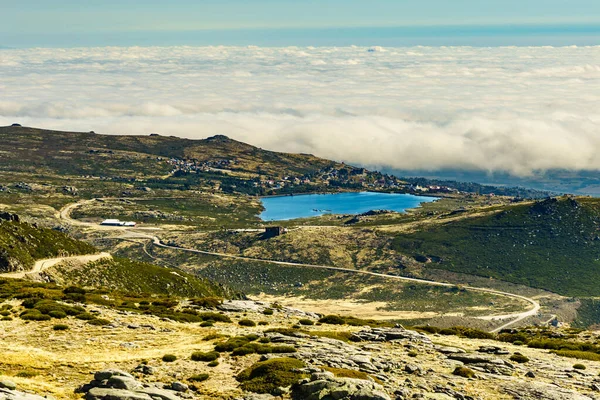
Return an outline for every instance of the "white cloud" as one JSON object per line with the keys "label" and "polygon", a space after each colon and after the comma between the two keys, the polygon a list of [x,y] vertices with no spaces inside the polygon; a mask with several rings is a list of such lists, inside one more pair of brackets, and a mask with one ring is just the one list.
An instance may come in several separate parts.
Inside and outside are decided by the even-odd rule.
{"label": "white cloud", "polygon": [[199,139],[219,133],[269,149],[303,152],[365,165],[403,169],[428,169],[453,168],[507,171],[520,176],[551,168],[600,169],[600,111],[600,47],[489,48],[451,47],[377,48],[375,52],[363,47],[329,48],[185,47],[133,48],[32,49],[0,51],[0,126],[16,122],[27,125],[57,129],[127,134],[146,134],[153,132]]}

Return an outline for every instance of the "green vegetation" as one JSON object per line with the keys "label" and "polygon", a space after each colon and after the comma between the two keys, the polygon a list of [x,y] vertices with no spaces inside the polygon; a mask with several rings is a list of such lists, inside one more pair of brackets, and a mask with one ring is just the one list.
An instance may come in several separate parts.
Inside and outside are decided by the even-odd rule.
{"label": "green vegetation", "polygon": [[392,242],[393,248],[399,252],[410,255],[417,259],[432,261],[426,267],[494,278],[543,289],[570,296],[592,296],[600,294],[600,288],[595,284],[600,278],[600,262],[597,256],[600,246],[600,239],[596,229],[600,221],[600,200],[589,198],[576,199],[562,198],[545,200],[532,204],[524,204],[496,209],[495,214],[463,219],[408,234],[397,235]]}
{"label": "green vegetation", "polygon": [[577,318],[570,324],[574,327],[581,328],[589,328],[596,324],[600,324],[600,299],[580,298],[580,306],[577,310]]}
{"label": "green vegetation", "polygon": [[193,361],[210,362],[217,360],[220,356],[220,353],[216,351],[208,352],[202,352],[198,351],[193,353],[192,352],[191,358]]}
{"label": "green vegetation", "polygon": [[323,370],[328,371],[332,373],[337,377],[344,378],[349,378],[356,379],[369,380],[370,378],[369,374],[361,371],[354,370],[342,368],[337,368],[325,366],[324,365]]}
{"label": "green vegetation", "polygon": [[177,360],[177,357],[175,355],[171,354],[165,354],[167,355],[163,355],[162,360],[164,362],[173,362]]}
{"label": "green vegetation", "polygon": [[194,375],[189,378],[188,377],[188,381],[195,382],[201,382],[205,381],[209,379],[209,374],[205,373],[200,374]]}
{"label": "green vegetation", "polygon": [[354,317],[350,316],[326,315],[318,320],[319,323],[324,324],[338,325],[342,325],[346,324],[352,326],[368,326],[375,327],[394,326],[394,323],[388,321],[374,320],[369,320],[361,319]]}
{"label": "green vegetation", "polygon": [[[123,258],[115,258],[113,259],[103,259],[73,268],[67,265],[59,265],[54,267],[57,275],[66,281],[76,285],[90,287],[100,287],[112,290],[126,291],[132,293],[152,293],[172,296],[191,297],[207,297],[211,300],[204,304],[213,304],[217,298],[234,295],[234,293],[223,286],[182,271]],[[194,300],[197,304],[199,299]]]}
{"label": "green vegetation", "polygon": [[550,352],[563,357],[573,358],[586,360],[593,361],[600,361],[600,354],[587,351],[569,350],[553,350]]}
{"label": "green vegetation", "polygon": [[476,375],[474,371],[469,368],[461,366],[457,366],[452,373],[454,375],[466,378],[474,378],[475,376]]}
{"label": "green vegetation", "polygon": [[9,221],[0,219],[0,272],[9,272],[21,270],[27,270],[33,267],[35,260],[56,257],[60,255],[75,255],[95,253],[96,249],[92,246],[84,242],[73,239],[58,231],[50,229],[36,227],[23,222]]}
{"label": "green vegetation", "polygon": [[64,331],[69,329],[69,326],[64,324],[57,324],[53,326],[53,330],[58,331]]}
{"label": "green vegetation", "polygon": [[515,354],[511,355],[509,359],[512,361],[519,363],[525,363],[529,362],[529,358],[525,356],[520,353],[513,353]]}
{"label": "green vegetation", "polygon": [[247,335],[245,336],[240,336],[229,338],[226,342],[218,343],[215,347],[215,352],[230,352],[234,356],[243,356],[251,354],[270,354],[293,353],[297,351],[293,346],[279,345],[272,345],[264,343],[259,343],[255,342],[260,338],[256,335]]}
{"label": "green vegetation", "polygon": [[574,364],[573,367],[573,369],[581,370],[585,370],[586,368],[586,366],[582,364]]}
{"label": "green vegetation", "polygon": [[237,380],[242,383],[240,386],[242,390],[258,393],[273,393],[279,387],[286,387],[291,385],[308,376],[308,375],[297,370],[304,368],[305,364],[300,360],[289,358],[277,358],[262,362],[259,362],[244,370],[237,376]]}
{"label": "green vegetation", "polygon": [[240,326],[251,327],[257,326],[255,325],[257,324],[253,321],[249,319],[241,319],[238,323]]}

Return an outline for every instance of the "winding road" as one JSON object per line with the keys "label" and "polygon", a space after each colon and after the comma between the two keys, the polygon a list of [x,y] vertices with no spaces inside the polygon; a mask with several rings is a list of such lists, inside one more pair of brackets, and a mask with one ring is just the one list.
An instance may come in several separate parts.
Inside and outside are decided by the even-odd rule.
{"label": "winding road", "polygon": [[40,272],[60,263],[70,261],[75,261],[83,263],[87,263],[106,258],[112,258],[111,254],[104,252],[100,254],[72,256],[60,257],[38,260],[35,263],[33,268],[28,271],[22,271],[0,274],[0,278],[5,278],[22,279],[26,277],[26,275]]}
{"label": "winding road", "polygon": [[[101,228],[121,231],[122,235],[116,238],[125,240],[132,239],[142,239],[151,240],[153,244],[159,247],[180,251],[245,261],[262,262],[278,265],[322,269],[334,271],[380,277],[402,281],[442,287],[456,287],[456,284],[386,274],[368,271],[350,269],[332,266],[309,264],[262,259],[240,256],[224,253],[206,251],[186,248],[164,244],[157,236],[140,232],[138,228],[133,228],[113,227],[103,226]],[[490,331],[493,333],[509,327],[527,318],[538,315],[541,307],[538,301],[528,297],[512,293],[486,288],[464,285],[460,286],[467,290],[512,298],[526,302],[530,304],[531,308],[524,312],[499,315],[480,316],[475,318],[486,320],[505,320],[510,319],[512,320]],[[71,218],[70,214],[74,209],[87,202],[96,201],[96,199],[70,204],[61,209],[60,214],[61,219],[75,225],[92,227],[96,229],[100,228],[98,224],[90,223],[76,220]]]}

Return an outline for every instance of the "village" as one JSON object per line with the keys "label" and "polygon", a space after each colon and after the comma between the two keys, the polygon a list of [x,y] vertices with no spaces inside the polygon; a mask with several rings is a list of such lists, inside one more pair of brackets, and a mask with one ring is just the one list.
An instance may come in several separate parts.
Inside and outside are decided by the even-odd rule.
{"label": "village", "polygon": [[[378,172],[373,172],[366,169],[349,166],[342,163],[342,167],[334,166],[323,168],[316,172],[297,176],[288,175],[282,176],[272,176],[260,175],[251,181],[253,186],[268,191],[274,191],[289,192],[294,189],[313,186],[362,190],[390,191],[402,193],[460,193],[457,189],[446,186],[434,185],[425,186],[408,184],[395,176]],[[236,159],[224,159],[201,162],[197,160],[171,158],[165,161],[173,168],[170,175],[177,176],[210,172],[230,174],[240,162]],[[158,161],[164,161],[160,157]]]}

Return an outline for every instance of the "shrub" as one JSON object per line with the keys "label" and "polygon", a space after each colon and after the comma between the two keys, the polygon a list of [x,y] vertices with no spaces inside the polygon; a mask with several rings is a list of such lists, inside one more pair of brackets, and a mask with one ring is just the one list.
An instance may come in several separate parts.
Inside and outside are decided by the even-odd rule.
{"label": "shrub", "polygon": [[12,317],[8,316],[3,316],[0,320],[3,321],[12,321],[13,319]]}
{"label": "shrub", "polygon": [[573,364],[573,369],[581,370],[585,370],[586,368],[586,366],[582,364],[577,363],[579,364]]}
{"label": "shrub", "polygon": [[272,340],[268,337],[261,337],[259,340],[259,342],[264,344],[265,343],[270,343],[271,341]]}
{"label": "shrub", "polygon": [[272,315],[274,314],[274,310],[270,308],[268,308],[263,311],[264,316],[265,315]]}
{"label": "shrub", "polygon": [[256,323],[253,321],[249,319],[243,319],[238,322],[238,324],[241,326],[252,327],[256,326]]}
{"label": "shrub", "polygon": [[96,318],[98,319],[93,319],[88,321],[87,323],[91,325],[98,326],[103,326],[111,324],[111,321],[104,319]]}
{"label": "shrub", "polygon": [[205,373],[201,373],[201,374],[194,375],[189,378],[188,377],[188,381],[195,382],[201,382],[205,381],[209,378],[209,374]]}
{"label": "shrub", "polygon": [[337,377],[344,378],[349,378],[356,379],[369,380],[370,378],[368,374],[364,372],[360,371],[342,368],[336,368],[325,366],[324,365],[323,370],[328,371],[332,373]]}
{"label": "shrub", "polygon": [[216,360],[210,362],[206,365],[209,367],[215,367],[219,365],[219,362]]}
{"label": "shrub", "polygon": [[352,337],[352,333],[350,332],[327,331],[312,331],[311,330],[310,335],[320,337],[324,337],[332,339],[341,340],[339,341],[349,342],[351,337]]}
{"label": "shrub", "polygon": [[177,360],[177,357],[175,355],[171,354],[167,354],[163,356],[162,359],[163,362],[173,362]]}
{"label": "shrub", "polygon": [[59,319],[66,318],[67,316],[67,315],[64,311],[60,310],[53,310],[48,313],[49,316],[53,318]]}
{"label": "shrub", "polygon": [[21,319],[25,320],[34,321],[46,321],[51,319],[52,318],[48,315],[42,314],[38,312],[27,311],[20,315]]}
{"label": "shrub", "polygon": [[95,319],[96,319],[96,317],[89,313],[85,312],[75,316],[77,319],[89,321]]}
{"label": "shrub", "polygon": [[286,387],[291,385],[308,376],[298,370],[304,368],[305,364],[300,360],[288,358],[277,358],[266,361],[259,362],[242,371],[236,378],[241,384],[240,386],[242,390],[258,393],[273,393],[278,387]]}
{"label": "shrub", "polygon": [[198,315],[202,320],[207,321],[220,322],[231,323],[232,321],[227,315],[219,313],[213,312],[205,312],[203,313],[199,313]]}
{"label": "shrub", "polygon": [[584,351],[568,350],[553,350],[551,352],[560,356],[565,357],[574,358],[593,361],[600,361],[600,354],[591,352]]}
{"label": "shrub", "polygon": [[53,326],[53,330],[57,331],[61,331],[68,330],[69,328],[69,326],[64,324],[57,324]]}
{"label": "shrub", "polygon": [[223,338],[227,337],[227,335],[217,333],[213,333],[206,336],[201,340],[206,341],[208,341]]}
{"label": "shrub", "polygon": [[268,322],[266,321],[259,321],[258,324],[260,326],[264,326],[268,325]]}
{"label": "shrub", "polygon": [[75,293],[77,294],[81,294],[85,295],[86,294],[86,290],[80,287],[74,286],[70,286],[66,288],[63,291],[64,294],[71,294]]}
{"label": "shrub", "polygon": [[223,303],[223,298],[215,297],[205,297],[201,298],[197,298],[192,300],[192,304],[193,304],[200,307],[209,308],[213,309],[216,308]]}
{"label": "shrub", "polygon": [[199,351],[192,353],[191,358],[193,361],[197,361],[208,362],[217,360],[220,356],[219,352],[215,351],[207,352],[202,352]]}
{"label": "shrub", "polygon": [[17,377],[26,378],[32,378],[38,375],[38,373],[34,371],[30,370],[21,370],[23,371],[19,371],[16,375]]}
{"label": "shrub", "polygon": [[210,321],[204,321],[200,323],[200,326],[203,327],[210,327],[214,326],[214,322]]}
{"label": "shrub", "polygon": [[346,324],[345,323],[345,321],[343,317],[335,315],[328,315],[319,319],[319,322],[327,324],[340,325]]}
{"label": "shrub", "polygon": [[7,310],[4,310],[0,312],[0,316],[10,316],[11,314],[11,312]]}
{"label": "shrub", "polygon": [[408,356],[413,357],[417,357],[418,355],[419,354],[415,351],[410,351],[408,354]]}
{"label": "shrub", "polygon": [[525,356],[520,353],[514,353],[514,354],[510,356],[510,360],[519,363],[527,363],[529,360],[529,358]]}
{"label": "shrub", "polygon": [[222,343],[218,343],[215,347],[215,351],[220,352],[230,352],[237,348],[241,347],[245,345],[251,341],[248,338],[243,336],[233,337],[228,339],[227,341]]}
{"label": "shrub", "polygon": [[444,335],[457,335],[458,333],[458,331],[453,328],[444,328],[439,331],[439,334]]}
{"label": "shrub", "polygon": [[471,378],[475,377],[475,372],[467,367],[459,366],[457,367],[456,367],[452,374],[458,376],[466,378]]}

